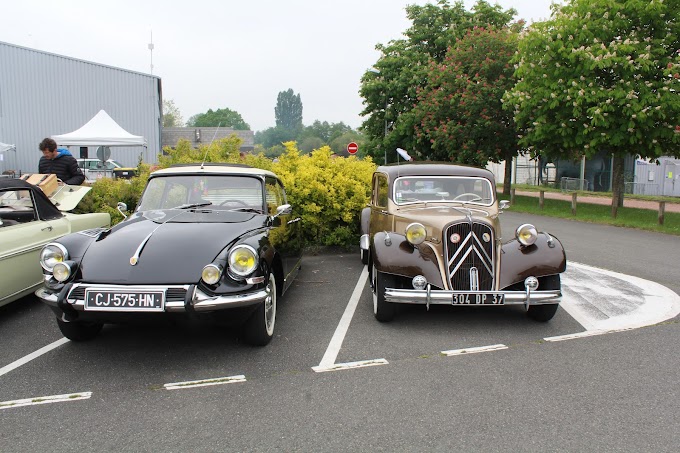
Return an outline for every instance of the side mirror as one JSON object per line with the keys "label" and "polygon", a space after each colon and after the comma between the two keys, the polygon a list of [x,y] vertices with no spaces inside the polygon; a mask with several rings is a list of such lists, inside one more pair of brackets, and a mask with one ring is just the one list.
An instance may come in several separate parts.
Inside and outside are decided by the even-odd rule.
{"label": "side mirror", "polygon": [[506,200],[501,200],[499,203],[499,209],[502,210],[508,209],[510,205],[510,201]]}
{"label": "side mirror", "polygon": [[276,215],[275,213],[274,217],[277,217],[281,215],[288,215],[292,213],[292,207],[289,203],[284,205],[278,206],[276,210]]}
{"label": "side mirror", "polygon": [[118,202],[117,205],[117,209],[123,216],[125,221],[127,219],[127,215],[125,213],[128,209],[126,203],[122,202]]}

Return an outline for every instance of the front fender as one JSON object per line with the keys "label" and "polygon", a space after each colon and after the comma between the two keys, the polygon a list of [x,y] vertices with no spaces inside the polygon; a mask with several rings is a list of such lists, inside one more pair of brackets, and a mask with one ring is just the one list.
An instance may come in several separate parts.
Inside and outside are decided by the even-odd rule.
{"label": "front fender", "polygon": [[432,248],[426,243],[415,246],[411,245],[404,236],[396,233],[379,232],[374,235],[371,242],[371,258],[377,270],[381,272],[411,278],[422,274],[431,285],[444,289],[438,263],[437,256]]}
{"label": "front fender", "polygon": [[566,254],[560,241],[555,237],[543,232],[539,234],[536,244],[527,247],[523,246],[515,239],[503,244],[501,248],[500,271],[499,289],[503,289],[515,283],[523,282],[527,277],[532,276],[538,277],[557,274],[566,271]]}

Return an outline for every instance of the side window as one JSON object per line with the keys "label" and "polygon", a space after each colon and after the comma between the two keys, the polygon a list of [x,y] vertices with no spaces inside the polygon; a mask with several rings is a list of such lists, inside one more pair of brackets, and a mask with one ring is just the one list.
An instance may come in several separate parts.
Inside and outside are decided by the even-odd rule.
{"label": "side window", "polygon": [[388,184],[386,176],[381,174],[375,176],[373,191],[374,189],[374,202],[376,206],[383,207],[387,207],[388,193]]}
{"label": "side window", "polygon": [[0,193],[0,227],[14,225],[20,223],[24,223],[33,221],[37,219],[33,198],[28,190],[9,190]]}
{"label": "side window", "polygon": [[267,210],[269,214],[274,214],[278,206],[285,204],[285,198],[282,189],[281,185],[276,180],[271,178],[266,178],[266,198]]}

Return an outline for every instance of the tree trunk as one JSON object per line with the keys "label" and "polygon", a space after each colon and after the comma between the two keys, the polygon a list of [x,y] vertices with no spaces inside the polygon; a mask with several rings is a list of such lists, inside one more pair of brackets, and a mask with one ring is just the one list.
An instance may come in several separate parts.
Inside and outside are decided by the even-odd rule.
{"label": "tree trunk", "polygon": [[505,167],[504,174],[503,191],[503,195],[510,195],[511,186],[512,180],[512,175],[513,159],[516,154],[511,152],[507,152],[505,156]]}
{"label": "tree trunk", "polygon": [[624,192],[625,187],[624,182],[624,156],[614,155],[613,159],[612,178],[612,216],[616,217],[617,208],[621,207],[623,206]]}

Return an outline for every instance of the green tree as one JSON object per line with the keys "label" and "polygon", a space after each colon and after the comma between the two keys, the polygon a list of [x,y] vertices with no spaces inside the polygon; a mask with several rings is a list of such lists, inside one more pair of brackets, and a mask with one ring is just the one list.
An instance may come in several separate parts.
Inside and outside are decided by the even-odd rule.
{"label": "green tree", "polygon": [[261,131],[256,132],[254,138],[255,143],[263,145],[266,148],[270,148],[274,146],[282,145],[283,143],[296,140],[297,132],[293,131],[277,126]]}
{"label": "green tree", "polygon": [[352,142],[356,142],[359,147],[359,150],[356,156],[363,157],[367,156],[365,145],[366,141],[364,136],[359,132],[351,130],[339,136],[331,141],[329,145],[332,151],[336,154],[346,157],[351,156],[347,151],[347,145]]}
{"label": "green tree", "polygon": [[517,85],[506,95],[506,107],[513,111],[515,121],[524,130],[520,142],[533,152],[564,159],[584,156],[589,157],[603,149],[613,155],[613,182],[612,215],[616,216],[617,208],[622,205],[624,188],[623,171],[625,155],[635,155],[653,159],[665,155],[680,155],[680,95],[680,19],[680,0],[572,0],[567,5],[555,9],[550,20],[534,24],[520,42],[516,69]]}
{"label": "green tree", "polygon": [[490,161],[498,162],[507,161],[504,182],[504,193],[510,193],[512,167],[510,163],[519,150],[517,134],[511,113],[503,109],[502,98],[505,92],[514,86],[512,59],[517,49],[517,33],[505,28],[500,30],[479,27],[470,30],[449,49],[442,63],[433,62],[428,71],[426,87],[419,91],[417,105],[411,114],[415,120],[415,130],[418,149],[431,148],[427,159],[449,161],[483,167]]}
{"label": "green tree", "polygon": [[228,108],[218,109],[214,111],[211,109],[204,113],[193,115],[187,122],[187,127],[217,127],[218,125],[221,127],[230,127],[236,130],[249,130],[250,126],[245,122],[239,113]]}
{"label": "green tree", "polygon": [[291,88],[286,91],[279,92],[277,99],[277,104],[275,108],[275,114],[276,126],[288,130],[297,130],[302,128],[302,114],[303,108],[300,96],[299,94],[295,94]]}
{"label": "green tree", "polygon": [[[489,26],[502,27],[510,24],[517,12],[513,9],[504,10],[498,5],[491,5],[483,0],[478,0],[471,11],[467,11],[462,1],[456,1],[452,5],[446,0],[439,0],[437,4],[413,5],[406,7],[407,18],[413,23],[405,32],[406,38],[390,41],[387,45],[379,44],[375,47],[381,54],[373,69],[369,70],[362,76],[360,91],[364,105],[363,116],[367,117],[361,127],[368,140],[367,145],[371,150],[371,154],[381,162],[386,149],[388,160],[394,161],[394,150],[398,147],[413,149],[416,143],[415,132],[415,118],[410,114],[417,102],[418,90],[425,87],[430,61],[442,63],[448,48],[475,26]],[[429,147],[421,152],[429,153]]]}
{"label": "green tree", "polygon": [[162,123],[163,127],[183,127],[183,119],[179,109],[175,104],[173,100],[163,100],[163,110]]}

